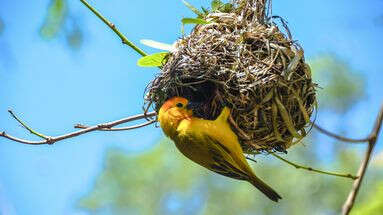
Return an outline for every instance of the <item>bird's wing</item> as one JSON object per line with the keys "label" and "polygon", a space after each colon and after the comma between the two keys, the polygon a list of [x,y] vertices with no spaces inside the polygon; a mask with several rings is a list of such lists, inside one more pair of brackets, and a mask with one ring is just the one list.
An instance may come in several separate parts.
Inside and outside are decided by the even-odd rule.
{"label": "bird's wing", "polygon": [[240,167],[235,161],[232,156],[232,152],[224,145],[212,137],[207,135],[205,137],[205,141],[208,142],[210,147],[208,149],[214,161],[214,163],[210,164],[210,169],[218,173],[226,176],[229,177],[241,180],[248,180],[249,178],[249,174],[244,171],[240,168]]}
{"label": "bird's wing", "polygon": [[[238,156],[243,156],[241,153],[242,151],[234,133],[230,129],[230,127],[225,124],[220,124],[206,120],[198,120],[194,119],[191,123],[184,119],[177,128],[178,134],[178,139],[175,141],[178,148],[185,156],[197,163],[213,171],[226,176],[241,180],[248,180],[250,176],[249,175],[244,167],[247,164],[241,163],[242,159]],[[230,144],[225,144],[225,141],[232,143]]]}

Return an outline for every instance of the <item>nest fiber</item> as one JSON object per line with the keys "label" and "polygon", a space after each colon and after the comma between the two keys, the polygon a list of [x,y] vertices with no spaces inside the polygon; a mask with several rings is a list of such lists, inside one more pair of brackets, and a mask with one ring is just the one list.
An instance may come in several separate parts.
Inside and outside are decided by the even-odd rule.
{"label": "nest fiber", "polygon": [[[315,90],[316,86],[312,81],[310,69],[304,60],[303,50],[291,37],[286,25],[279,27],[271,18],[264,15],[264,8],[260,10],[256,7],[265,7],[254,1],[233,2],[234,8],[229,12],[210,12],[204,18],[208,23],[196,25],[190,35],[184,37],[177,42],[175,51],[169,54],[159,74],[148,86],[146,98],[146,105],[153,104],[157,111],[168,98],[175,96],[181,96],[193,101],[202,103],[201,109],[194,114],[207,119],[215,119],[225,105],[231,108],[231,117],[229,121],[238,138],[245,153],[273,152],[278,151],[283,152],[305,136],[316,102]],[[284,32],[279,29],[284,26]]]}

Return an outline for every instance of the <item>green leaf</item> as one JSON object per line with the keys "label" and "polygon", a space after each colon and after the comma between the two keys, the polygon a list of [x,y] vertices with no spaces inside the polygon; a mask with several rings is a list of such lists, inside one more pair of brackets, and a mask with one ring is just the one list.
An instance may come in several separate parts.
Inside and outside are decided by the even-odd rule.
{"label": "green leaf", "polygon": [[163,65],[164,61],[164,60],[169,53],[170,52],[160,52],[158,53],[157,53],[145,56],[141,58],[137,61],[137,65],[143,67],[158,67]]}
{"label": "green leaf", "polygon": [[201,7],[202,10],[205,15],[206,16],[209,12],[209,10],[203,7]]}
{"label": "green leaf", "polygon": [[186,6],[192,11],[199,17],[204,17],[205,15],[196,8],[189,3],[184,0],[183,1],[183,2],[185,5]]}
{"label": "green leaf", "polygon": [[220,9],[223,5],[222,1],[218,0],[213,0],[211,3],[211,9],[214,13],[214,11],[219,11]]}
{"label": "green leaf", "polygon": [[228,13],[233,11],[233,5],[231,3],[227,3],[222,6],[224,7],[221,7],[220,11],[223,12]]}
{"label": "green leaf", "polygon": [[189,24],[208,24],[209,22],[203,19],[199,18],[184,18],[181,20],[182,24],[181,29],[181,33],[184,34],[184,25]]}
{"label": "green leaf", "polygon": [[232,11],[233,9],[233,5],[230,3],[225,3],[225,5],[222,1],[218,0],[213,0],[211,3],[211,10],[214,12],[221,12],[228,13]]}
{"label": "green leaf", "polygon": [[209,22],[203,19],[199,18],[184,18],[181,20],[182,24],[186,25],[184,24],[208,24]]}

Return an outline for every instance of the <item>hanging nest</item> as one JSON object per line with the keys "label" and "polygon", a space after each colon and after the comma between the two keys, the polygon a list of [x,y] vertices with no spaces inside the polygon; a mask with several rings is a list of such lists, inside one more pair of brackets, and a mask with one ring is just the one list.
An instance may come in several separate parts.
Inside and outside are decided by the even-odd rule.
{"label": "hanging nest", "polygon": [[265,15],[267,1],[243,0],[233,2],[233,9],[228,12],[210,12],[203,18],[209,23],[196,25],[190,34],[179,40],[176,44],[176,50],[168,55],[161,72],[147,87],[146,102],[147,109],[152,103],[157,111],[166,100],[174,96],[182,96],[192,101],[204,103],[201,109],[195,114],[206,119],[215,119],[225,105],[232,109],[230,121],[232,128],[239,138],[242,147],[245,153],[273,152],[277,151],[282,152],[303,138],[310,123],[310,117],[314,110],[316,103],[316,85],[312,81],[310,69],[304,60],[303,50],[292,38],[289,30],[283,21],[284,33],[280,30],[274,19]]}

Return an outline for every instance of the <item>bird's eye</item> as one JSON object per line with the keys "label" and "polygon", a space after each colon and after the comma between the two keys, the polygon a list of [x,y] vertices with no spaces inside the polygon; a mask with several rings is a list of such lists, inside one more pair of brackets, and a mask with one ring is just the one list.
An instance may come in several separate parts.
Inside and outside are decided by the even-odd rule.
{"label": "bird's eye", "polygon": [[180,108],[184,107],[183,106],[183,104],[181,103],[177,103],[176,106]]}

